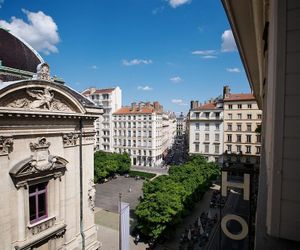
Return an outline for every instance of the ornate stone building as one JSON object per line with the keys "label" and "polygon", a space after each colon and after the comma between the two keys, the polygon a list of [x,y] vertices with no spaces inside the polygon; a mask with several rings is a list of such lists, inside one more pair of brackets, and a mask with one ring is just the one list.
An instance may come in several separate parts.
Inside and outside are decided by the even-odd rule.
{"label": "ornate stone building", "polygon": [[[0,201],[0,249],[54,249],[99,249],[100,244],[97,240],[97,232],[94,222],[94,199],[95,193],[93,181],[93,162],[94,128],[93,123],[101,114],[102,110],[96,107],[94,103],[90,101],[58,80],[50,77],[49,67],[33,49],[5,30],[0,29],[0,59],[2,63],[0,70],[0,132],[0,188],[1,192]],[[38,70],[37,74],[32,73],[34,68]]]}

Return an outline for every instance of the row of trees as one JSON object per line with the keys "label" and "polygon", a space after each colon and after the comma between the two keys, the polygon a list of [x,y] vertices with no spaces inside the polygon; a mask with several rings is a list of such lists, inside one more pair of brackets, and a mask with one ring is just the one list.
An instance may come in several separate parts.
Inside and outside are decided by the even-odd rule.
{"label": "row of trees", "polygon": [[126,153],[121,154],[113,153],[109,153],[101,151],[98,151],[94,153],[94,180],[96,183],[101,181],[108,177],[112,176],[117,173],[117,174],[121,174],[128,173],[130,169],[131,161],[129,155]]}
{"label": "row of trees", "polygon": [[220,174],[218,166],[214,163],[209,163],[201,156],[191,156],[188,161],[188,162],[180,166],[172,166],[169,170],[169,175],[160,176],[150,182],[145,182],[143,188],[143,197],[140,202],[135,211],[138,223],[137,229],[143,236],[152,240],[155,240],[161,236],[163,232],[165,233],[181,220],[201,197],[211,184],[211,180],[216,178]]}

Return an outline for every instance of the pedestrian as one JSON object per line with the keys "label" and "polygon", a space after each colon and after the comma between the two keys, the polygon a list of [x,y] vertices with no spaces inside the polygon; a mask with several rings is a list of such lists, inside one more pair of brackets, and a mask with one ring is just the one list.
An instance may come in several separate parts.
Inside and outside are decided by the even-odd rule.
{"label": "pedestrian", "polygon": [[128,191],[129,192],[133,191],[132,190],[130,185]]}

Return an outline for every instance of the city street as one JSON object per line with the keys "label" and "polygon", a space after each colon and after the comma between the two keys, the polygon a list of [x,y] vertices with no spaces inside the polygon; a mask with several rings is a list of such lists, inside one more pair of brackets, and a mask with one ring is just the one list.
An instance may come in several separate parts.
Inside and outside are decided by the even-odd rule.
{"label": "city street", "polygon": [[174,143],[172,148],[171,148],[170,152],[167,156],[165,160],[165,164],[170,165],[179,165],[184,163],[187,157],[186,151],[186,147],[184,139],[176,139],[175,143]]}

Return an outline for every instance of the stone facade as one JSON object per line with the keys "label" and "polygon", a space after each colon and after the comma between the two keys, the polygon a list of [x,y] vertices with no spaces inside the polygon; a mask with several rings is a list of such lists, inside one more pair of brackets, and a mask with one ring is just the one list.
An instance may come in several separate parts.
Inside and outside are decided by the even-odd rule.
{"label": "stone facade", "polygon": [[[13,82],[0,90],[0,174],[1,208],[0,219],[1,223],[0,234],[0,249],[66,249],[81,249],[80,220],[80,152],[82,152],[83,178],[83,227],[86,249],[98,249],[97,232],[94,224],[93,203],[94,195],[91,191],[93,176],[93,155],[94,131],[93,122],[102,111],[96,108],[86,108],[75,98],[72,92],[66,86],[43,80],[36,79]],[[32,189],[42,185],[46,193],[36,201],[31,199]],[[82,134],[80,130],[81,121],[83,125]]]}

